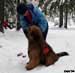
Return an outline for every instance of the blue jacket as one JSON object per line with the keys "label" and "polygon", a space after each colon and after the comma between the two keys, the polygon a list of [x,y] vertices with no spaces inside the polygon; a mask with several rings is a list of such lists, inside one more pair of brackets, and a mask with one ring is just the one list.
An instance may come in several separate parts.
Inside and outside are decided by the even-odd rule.
{"label": "blue jacket", "polygon": [[[38,23],[39,28],[43,31],[41,32],[45,32],[48,26],[48,23],[43,13],[36,7],[31,4],[28,4],[27,7],[30,11],[32,15],[32,23],[35,25]],[[29,25],[30,24],[26,21],[24,16],[22,15],[20,15],[21,24],[24,31]]]}

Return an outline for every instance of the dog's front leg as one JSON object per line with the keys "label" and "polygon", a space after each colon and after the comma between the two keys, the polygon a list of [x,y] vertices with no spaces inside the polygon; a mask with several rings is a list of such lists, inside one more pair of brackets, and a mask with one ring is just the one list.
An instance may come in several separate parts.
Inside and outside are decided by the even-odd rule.
{"label": "dog's front leg", "polygon": [[29,59],[30,59],[27,65],[26,64],[26,69],[29,70],[33,69],[34,68],[39,65],[40,61],[39,57],[38,52],[34,50],[34,51],[29,52]]}

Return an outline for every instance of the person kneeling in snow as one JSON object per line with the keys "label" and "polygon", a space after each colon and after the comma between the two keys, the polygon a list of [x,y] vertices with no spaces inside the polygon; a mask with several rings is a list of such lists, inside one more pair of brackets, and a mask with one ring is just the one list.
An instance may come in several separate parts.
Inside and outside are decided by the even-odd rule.
{"label": "person kneeling in snow", "polygon": [[[33,25],[34,25],[40,28],[40,29],[42,33],[43,38],[45,41],[47,36],[48,30],[48,23],[45,16],[44,15],[39,9],[39,8],[36,7],[32,4],[26,4],[22,3],[18,5],[17,8],[17,13],[19,14],[22,28],[24,33],[28,39],[27,34],[28,34],[27,31],[28,27],[32,26]],[[49,48],[43,48],[43,51],[47,52],[45,51],[49,52]],[[36,31],[35,31],[36,33],[38,32]],[[20,55],[19,53],[18,56]],[[30,32],[31,32],[31,31],[30,30]]]}
{"label": "person kneeling in snow", "polygon": [[44,40],[46,40],[46,38],[48,30],[48,23],[44,15],[39,9],[39,8],[36,7],[32,4],[26,4],[22,3],[18,5],[17,8],[17,12],[20,16],[20,19],[23,31],[25,35],[27,35],[26,28],[27,28],[32,25],[34,24],[34,25],[38,26],[41,30],[43,34]]}

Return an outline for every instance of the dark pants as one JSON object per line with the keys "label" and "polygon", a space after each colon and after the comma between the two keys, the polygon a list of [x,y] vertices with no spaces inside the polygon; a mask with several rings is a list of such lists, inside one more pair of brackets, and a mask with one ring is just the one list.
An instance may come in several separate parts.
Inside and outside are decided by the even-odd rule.
{"label": "dark pants", "polygon": [[47,36],[48,30],[48,25],[46,29],[44,33],[43,31],[43,37],[45,41]]}

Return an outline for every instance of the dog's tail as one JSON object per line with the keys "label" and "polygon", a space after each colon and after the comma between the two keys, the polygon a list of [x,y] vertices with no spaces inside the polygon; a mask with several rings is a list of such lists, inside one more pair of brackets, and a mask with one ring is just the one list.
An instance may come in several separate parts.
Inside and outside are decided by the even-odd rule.
{"label": "dog's tail", "polygon": [[62,52],[55,54],[59,57],[66,56],[70,55],[66,52]]}

